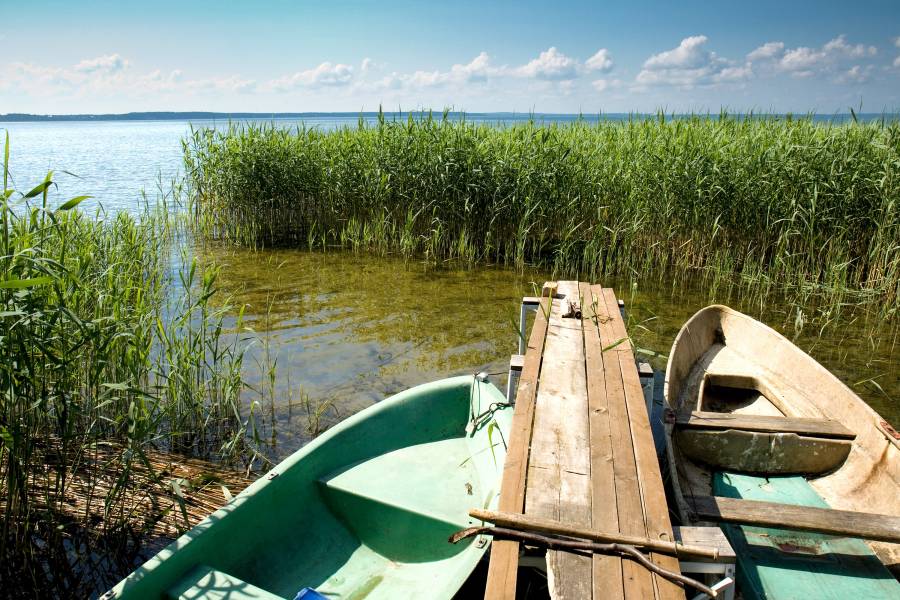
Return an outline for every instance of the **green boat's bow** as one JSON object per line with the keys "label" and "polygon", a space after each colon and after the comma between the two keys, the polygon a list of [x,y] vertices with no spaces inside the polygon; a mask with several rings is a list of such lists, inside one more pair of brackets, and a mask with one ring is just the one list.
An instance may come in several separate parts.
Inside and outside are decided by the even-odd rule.
{"label": "green boat's bow", "polygon": [[[426,591],[429,597],[451,597],[469,575],[487,548],[487,539],[467,540],[453,546],[446,540],[451,533],[474,523],[467,513],[473,507],[493,507],[498,494],[512,410],[495,386],[470,376],[447,379],[417,387],[387,399],[342,422],[281,463],[274,470],[133,573],[113,590],[117,598],[291,598],[307,586],[330,598],[414,597]],[[483,415],[473,427],[472,418]]]}

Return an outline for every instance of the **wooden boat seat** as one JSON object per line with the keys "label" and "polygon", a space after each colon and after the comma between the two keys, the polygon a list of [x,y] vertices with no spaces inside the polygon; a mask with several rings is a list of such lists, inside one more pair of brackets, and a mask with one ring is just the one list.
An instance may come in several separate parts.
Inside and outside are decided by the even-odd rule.
{"label": "wooden boat seat", "polygon": [[729,429],[745,431],[775,433],[794,433],[802,436],[855,440],[856,434],[834,419],[796,418],[791,417],[700,411],[695,411],[687,415],[679,416],[676,421],[677,427],[686,428],[725,430]]}
{"label": "wooden boat seat", "polygon": [[674,437],[680,451],[692,460],[730,471],[771,474],[819,474],[831,471],[843,464],[849,454],[855,434],[835,420],[696,411],[689,414],[676,417]]}
{"label": "wooden boat seat", "polygon": [[200,598],[211,600],[285,600],[281,597],[273,594],[228,574],[205,565],[200,565],[190,571],[172,587],[167,592],[167,597],[171,600],[196,600]]}

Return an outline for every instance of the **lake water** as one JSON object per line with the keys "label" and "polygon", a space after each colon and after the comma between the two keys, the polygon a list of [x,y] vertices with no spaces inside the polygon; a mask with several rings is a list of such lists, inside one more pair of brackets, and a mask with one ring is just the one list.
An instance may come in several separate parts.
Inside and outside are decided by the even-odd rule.
{"label": "lake water", "polygon": [[[221,298],[229,296],[235,306],[245,305],[247,318],[259,339],[246,360],[246,378],[260,391],[267,362],[276,361],[276,390],[268,397],[256,391],[247,391],[247,402],[259,400],[269,416],[261,422],[266,442],[264,452],[276,461],[302,445],[319,430],[393,393],[413,385],[449,375],[478,372],[505,373],[510,354],[516,352],[519,299],[532,294],[553,274],[488,267],[471,270],[446,265],[439,269],[413,261],[340,252],[322,253],[288,250],[262,252],[207,246],[194,249],[200,260],[221,265]],[[756,298],[739,291],[692,280],[646,280],[636,276],[605,281],[629,306],[629,332],[656,368],[664,368],[667,352],[681,324],[699,308],[712,303],[727,303],[772,325],[829,368],[895,425],[900,424],[900,341],[896,325],[882,323],[864,311],[812,305],[797,305],[776,297]],[[191,128],[187,121],[112,121],[106,122],[6,123],[11,143],[10,167],[17,189],[28,190],[53,168],[59,188],[51,197],[51,206],[75,195],[90,194],[108,210],[139,210],[143,188],[155,200],[157,184],[177,177],[181,167],[181,139]],[[306,125],[327,129],[356,123],[357,116],[308,119]],[[227,126],[227,122],[195,122],[195,126]],[[297,121],[278,121],[282,127],[297,126]],[[505,374],[494,377],[502,387]]]}

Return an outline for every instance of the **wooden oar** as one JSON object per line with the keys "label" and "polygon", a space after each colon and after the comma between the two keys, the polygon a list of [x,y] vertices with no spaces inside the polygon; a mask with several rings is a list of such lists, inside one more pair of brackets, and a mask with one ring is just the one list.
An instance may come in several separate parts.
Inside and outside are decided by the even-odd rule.
{"label": "wooden oar", "polygon": [[480,509],[471,509],[469,515],[479,520],[493,523],[498,526],[525,531],[533,531],[561,535],[599,542],[625,544],[677,556],[696,556],[717,560],[719,549],[687,545],[675,542],[609,532],[604,532],[542,518],[513,513],[491,511]]}

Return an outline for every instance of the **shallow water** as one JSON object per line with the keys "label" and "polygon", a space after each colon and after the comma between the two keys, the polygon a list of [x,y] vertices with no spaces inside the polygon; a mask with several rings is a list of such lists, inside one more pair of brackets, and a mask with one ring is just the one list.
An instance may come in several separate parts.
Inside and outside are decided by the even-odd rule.
{"label": "shallow water", "polygon": [[[245,305],[245,323],[254,329],[256,341],[245,364],[247,377],[258,391],[246,394],[247,402],[258,401],[265,417],[258,422],[268,446],[262,450],[274,460],[281,459],[313,437],[316,421],[301,398],[307,394],[312,406],[328,406],[317,425],[321,429],[407,387],[443,377],[484,371],[495,374],[492,379],[503,390],[510,355],[516,352],[519,303],[523,295],[534,295],[550,274],[534,271],[520,272],[498,267],[468,269],[445,265],[438,268],[414,261],[344,252],[323,253],[292,250],[254,251],[216,248],[197,250],[202,259],[222,265],[219,285],[235,306]],[[812,306],[798,335],[797,307],[773,298],[755,299],[696,281],[610,279],[606,281],[627,304],[629,332],[643,356],[657,369],[665,369],[666,354],[680,327],[697,310],[711,303],[727,303],[775,327],[835,373],[888,420],[900,424],[900,378],[896,367],[900,358],[897,328],[887,332],[848,308],[819,334],[824,319]],[[267,367],[277,360],[275,391],[265,390]],[[265,360],[267,340],[270,361]]]}

